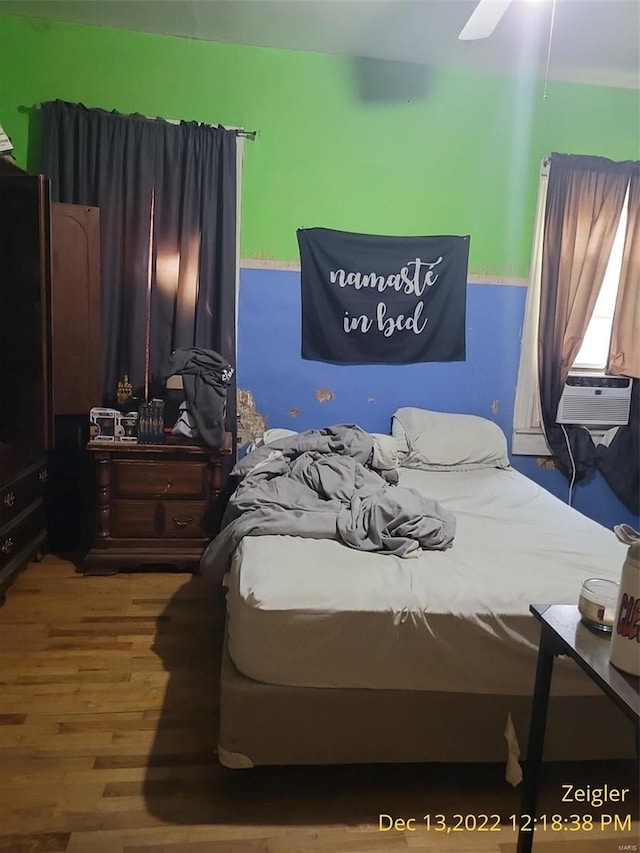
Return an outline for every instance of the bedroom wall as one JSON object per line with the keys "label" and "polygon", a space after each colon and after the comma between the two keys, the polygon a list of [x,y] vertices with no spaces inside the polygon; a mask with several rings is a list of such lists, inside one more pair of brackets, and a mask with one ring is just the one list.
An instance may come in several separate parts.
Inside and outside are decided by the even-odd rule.
{"label": "bedroom wall", "polygon": [[[344,366],[301,360],[300,285],[297,270],[242,269],[239,312],[239,338],[243,343],[238,355],[238,386],[252,390],[255,406],[269,426],[300,430],[336,423],[354,422],[371,431],[388,432],[394,410],[401,406],[412,405],[444,411],[473,413],[493,420],[501,426],[510,441],[526,287],[470,283],[467,288],[467,357],[466,362],[406,365]],[[573,506],[609,528],[624,521],[640,529],[639,519],[618,501],[599,473],[574,487]],[[514,467],[566,502],[569,483],[559,471],[540,467],[535,457],[511,456]]]}
{"label": "bedroom wall", "polygon": [[[123,111],[244,126],[259,131],[258,140],[245,144],[241,252],[245,260],[240,288],[238,370],[240,386],[249,389],[270,426],[312,426],[339,420],[361,420],[368,428],[385,429],[396,404],[421,404],[493,416],[509,435],[540,158],[554,150],[624,159],[636,157],[640,108],[636,91],[550,82],[546,101],[539,84],[523,78],[466,75],[450,70],[361,61],[337,56],[236,46],[0,15],[0,120],[14,141],[18,163],[37,167],[39,102],[57,98]],[[468,292],[469,355],[465,364],[394,367],[340,367],[301,361],[299,353],[298,273],[285,267],[297,259],[295,229],[305,224],[376,233],[471,234],[470,281]],[[599,478],[578,490],[577,506],[602,521],[631,519]],[[556,472],[539,470],[532,459],[519,459],[533,477],[563,495],[564,483]]]}

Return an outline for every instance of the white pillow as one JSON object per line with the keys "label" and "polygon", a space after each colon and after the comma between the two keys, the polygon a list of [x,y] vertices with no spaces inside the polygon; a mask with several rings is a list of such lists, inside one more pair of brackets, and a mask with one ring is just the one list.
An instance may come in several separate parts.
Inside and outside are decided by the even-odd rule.
{"label": "white pillow", "polygon": [[269,444],[277,440],[289,437],[298,434],[297,431],[283,428],[275,428],[266,430],[262,437],[262,444]]}
{"label": "white pillow", "polygon": [[392,422],[392,434],[397,444],[401,465],[425,470],[462,471],[486,468],[510,468],[506,438],[500,427],[493,422],[479,416],[438,412],[404,406],[395,412]]}
{"label": "white pillow", "polygon": [[267,430],[259,437],[252,442],[247,446],[247,453],[251,452],[256,449],[277,440],[299,434],[295,431],[283,428],[274,428]]}
{"label": "white pillow", "polygon": [[398,451],[394,436],[385,434],[371,433],[373,440],[373,449],[372,462],[373,466],[379,470],[392,470],[398,467]]}

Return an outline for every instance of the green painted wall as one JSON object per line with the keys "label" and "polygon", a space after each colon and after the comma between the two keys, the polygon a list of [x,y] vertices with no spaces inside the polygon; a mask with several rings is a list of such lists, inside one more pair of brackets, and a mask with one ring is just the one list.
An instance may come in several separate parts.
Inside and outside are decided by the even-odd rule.
{"label": "green painted wall", "polygon": [[[18,162],[32,162],[37,142],[37,118],[32,105],[56,98],[122,111],[243,126],[260,131],[258,140],[246,143],[242,219],[242,256],[289,260],[297,258],[295,227],[318,225],[373,233],[468,233],[472,235],[470,267],[476,273],[523,276],[527,274],[539,162],[551,150],[626,159],[639,157],[640,102],[636,91],[550,82],[546,101],[540,84],[506,77],[470,76],[448,70],[360,62],[344,57],[220,44],[0,15],[0,121],[14,141]],[[413,91],[393,100],[381,98],[383,90],[399,85],[401,76]],[[382,84],[369,83],[376,97],[363,90],[361,70],[377,75]]]}

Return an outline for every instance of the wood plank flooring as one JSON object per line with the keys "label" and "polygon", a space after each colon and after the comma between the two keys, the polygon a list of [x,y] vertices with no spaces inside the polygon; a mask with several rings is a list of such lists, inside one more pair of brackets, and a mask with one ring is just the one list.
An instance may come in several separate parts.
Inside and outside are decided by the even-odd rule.
{"label": "wood plank flooring", "polygon": [[[220,853],[367,853],[421,849],[434,853],[515,853],[515,836],[507,816],[518,811],[520,794],[504,781],[503,767],[457,765],[288,768],[261,768],[251,771],[228,771],[216,761],[217,679],[224,615],[223,595],[199,578],[179,574],[143,572],[85,579],[70,562],[49,556],[17,577],[0,612],[0,851],[67,851],[75,853]],[[550,814],[594,813],[597,828],[576,833],[550,830],[536,834],[535,853],[612,853],[639,842],[637,767],[630,762],[546,766],[540,808]],[[615,810],[561,804],[561,784],[631,787],[633,800],[616,814],[631,814],[634,824],[600,831],[600,817]],[[422,817],[426,814],[501,815],[497,831],[440,832],[426,829]],[[417,817],[415,830],[379,831],[379,814],[405,819]]]}

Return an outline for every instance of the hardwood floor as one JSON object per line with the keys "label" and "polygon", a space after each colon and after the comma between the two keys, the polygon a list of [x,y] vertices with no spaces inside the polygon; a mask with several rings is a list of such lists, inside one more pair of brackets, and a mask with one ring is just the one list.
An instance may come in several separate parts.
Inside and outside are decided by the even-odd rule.
{"label": "hardwood floor", "polygon": [[[362,853],[420,849],[438,853],[515,853],[515,836],[507,816],[518,811],[520,793],[505,782],[503,766],[417,765],[380,767],[261,768],[251,771],[228,771],[216,761],[217,675],[224,615],[222,594],[197,577],[151,572],[85,578],[68,562],[49,556],[17,577],[0,612],[0,851],[74,851],[78,853],[304,853],[326,851]],[[625,763],[553,765],[546,768],[540,808],[549,814],[594,813],[596,829],[574,833],[549,829],[536,835],[535,853],[616,853],[624,845],[639,845],[637,766]],[[563,784],[603,786],[632,788],[630,806],[593,808],[560,803]],[[495,832],[428,832],[421,817],[426,814],[501,815],[502,822]],[[416,831],[379,830],[379,815],[416,819]],[[633,815],[634,825],[599,830],[602,814]]]}

